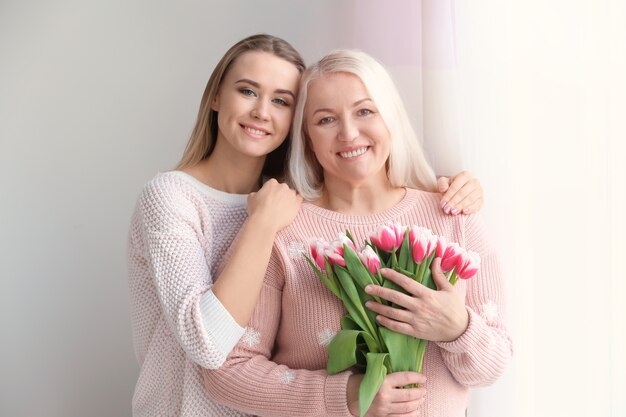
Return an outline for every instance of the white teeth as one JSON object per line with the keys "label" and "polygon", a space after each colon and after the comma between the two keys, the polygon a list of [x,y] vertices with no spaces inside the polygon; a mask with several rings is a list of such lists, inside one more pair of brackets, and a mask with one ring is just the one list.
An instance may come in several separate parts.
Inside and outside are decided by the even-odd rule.
{"label": "white teeth", "polygon": [[265,135],[268,134],[264,131],[251,128],[247,127],[245,127],[246,130],[253,134],[260,135]]}
{"label": "white teeth", "polygon": [[347,152],[341,152],[339,153],[341,157],[346,158],[350,158],[358,156],[363,154],[368,150],[367,146],[362,148],[358,149]]}

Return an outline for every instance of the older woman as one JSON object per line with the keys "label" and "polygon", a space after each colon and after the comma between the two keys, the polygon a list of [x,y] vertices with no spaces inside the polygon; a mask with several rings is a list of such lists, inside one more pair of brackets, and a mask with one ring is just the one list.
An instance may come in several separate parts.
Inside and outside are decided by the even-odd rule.
{"label": "older woman", "polygon": [[[327,56],[304,72],[294,117],[293,140],[289,163],[289,173],[293,186],[306,199],[294,221],[277,235],[259,302],[243,337],[220,370],[204,372],[205,385],[211,397],[229,406],[245,412],[275,416],[358,416],[358,385],[362,376],[348,371],[334,375],[326,374],[327,345],[340,327],[340,319],[345,313],[343,306],[320,282],[302,256],[309,240],[314,237],[332,240],[339,231],[349,229],[357,242],[365,241],[370,231],[391,221],[422,226],[481,255],[482,267],[477,277],[454,287],[447,284],[436,265],[433,272],[440,291],[406,285],[399,276],[388,270],[385,274],[405,287],[413,295],[405,297],[406,309],[384,309],[375,304],[369,308],[379,313],[382,324],[430,341],[424,364],[424,374],[405,372],[388,375],[368,412],[368,416],[464,416],[470,387],[488,385],[501,375],[511,356],[512,345],[502,320],[504,297],[498,263],[485,235],[485,229],[478,215],[447,217],[439,209],[433,173],[424,156],[393,82],[382,66],[366,54],[355,51],[337,51]],[[390,291],[375,286],[372,291],[386,298],[396,296]],[[405,384],[422,383],[422,388],[401,389]],[[419,318],[429,317],[427,324]]]}

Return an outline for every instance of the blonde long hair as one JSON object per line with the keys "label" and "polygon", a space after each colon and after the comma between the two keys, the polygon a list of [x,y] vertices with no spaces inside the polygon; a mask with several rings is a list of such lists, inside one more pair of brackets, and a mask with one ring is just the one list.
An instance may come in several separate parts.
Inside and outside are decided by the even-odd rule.
{"label": "blonde long hair", "polygon": [[391,148],[387,166],[387,176],[393,186],[405,186],[435,192],[436,177],[426,158],[420,142],[413,128],[401,98],[390,75],[380,63],[366,53],[355,50],[338,50],[330,53],[306,70],[301,79],[298,98],[294,113],[294,120],[292,130],[292,139],[288,165],[289,182],[305,199],[313,200],[319,197],[323,187],[323,171],[310,145],[310,138],[306,131],[306,121],[304,115],[309,82],[326,74],[342,72],[355,75],[361,80],[375,103],[391,135]]}
{"label": "blonde long hair", "polygon": [[[180,170],[194,165],[211,155],[215,147],[218,129],[218,122],[217,113],[211,107],[221,85],[223,79],[235,60],[244,53],[250,51],[268,52],[291,63],[302,73],[305,68],[303,59],[293,46],[283,39],[267,34],[257,34],[245,38],[236,43],[226,52],[213,71],[206,86],[201,102],[196,122],[182,157],[176,168]],[[271,177],[280,177],[284,174],[286,157],[290,140],[289,135],[284,142],[267,156],[263,170],[263,175]]]}

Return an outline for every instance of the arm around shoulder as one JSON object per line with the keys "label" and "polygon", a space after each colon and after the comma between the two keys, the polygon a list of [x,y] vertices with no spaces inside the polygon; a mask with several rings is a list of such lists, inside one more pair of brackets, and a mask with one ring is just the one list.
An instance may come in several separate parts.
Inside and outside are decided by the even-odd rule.
{"label": "arm around shoulder", "polygon": [[244,412],[279,417],[320,417],[329,415],[351,417],[347,403],[347,385],[350,372],[330,376],[323,370],[292,369],[284,365],[272,361],[271,357],[281,317],[282,290],[281,283],[282,266],[275,249],[270,260],[267,275],[258,302],[245,333],[223,366],[216,370],[203,370],[205,387],[210,396],[218,402]]}

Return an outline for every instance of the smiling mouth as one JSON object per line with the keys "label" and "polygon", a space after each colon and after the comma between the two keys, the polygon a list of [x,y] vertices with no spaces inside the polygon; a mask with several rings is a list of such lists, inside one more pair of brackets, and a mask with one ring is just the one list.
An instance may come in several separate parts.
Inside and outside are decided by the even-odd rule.
{"label": "smiling mouth", "polygon": [[370,147],[366,146],[364,147],[345,152],[339,152],[338,154],[343,158],[354,158],[358,156],[362,155],[368,151]]}
{"label": "smiling mouth", "polygon": [[245,131],[253,135],[258,136],[265,136],[269,135],[269,132],[262,130],[257,129],[241,124],[243,125],[240,125]]}

